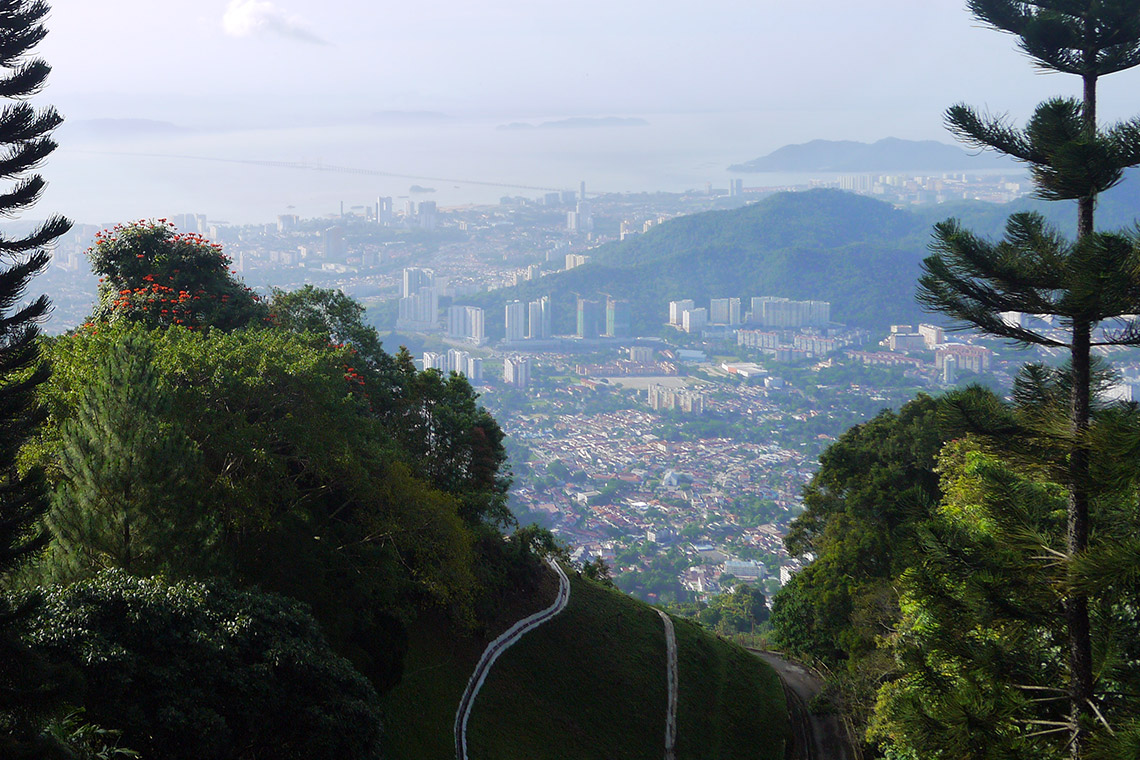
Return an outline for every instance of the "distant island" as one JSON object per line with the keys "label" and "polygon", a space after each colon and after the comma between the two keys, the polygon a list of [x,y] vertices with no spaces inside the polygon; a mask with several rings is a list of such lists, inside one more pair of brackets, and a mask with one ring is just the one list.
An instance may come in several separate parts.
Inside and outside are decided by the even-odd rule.
{"label": "distant island", "polygon": [[935,141],[914,141],[895,138],[885,138],[874,143],[816,140],[801,144],[787,145],[765,156],[729,166],[727,170],[735,172],[803,172],[807,171],[852,172],[991,169],[1017,166],[1011,161],[991,153],[971,153],[957,147]]}
{"label": "distant island", "polygon": [[422,194],[429,193],[435,193],[437,189],[430,187],[426,187],[422,186],[418,185],[413,185],[409,188],[409,192],[414,193]]}
{"label": "distant island", "polygon": [[574,117],[565,119],[532,124],[523,122],[514,122],[498,126],[498,130],[557,129],[570,129],[608,127],[633,127],[648,126],[649,122],[645,119],[633,117],[628,118],[622,117]]}

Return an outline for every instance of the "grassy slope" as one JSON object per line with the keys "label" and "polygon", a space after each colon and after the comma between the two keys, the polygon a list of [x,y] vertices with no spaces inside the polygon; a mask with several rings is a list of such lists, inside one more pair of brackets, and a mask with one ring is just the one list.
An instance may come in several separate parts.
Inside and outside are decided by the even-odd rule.
{"label": "grassy slope", "polygon": [[[663,625],[655,610],[625,595],[573,578],[570,605],[559,617],[528,635],[499,658],[476,702],[469,726],[469,751],[472,758],[582,759],[587,758],[660,758],[663,752],[666,675]],[[679,652],[678,758],[780,760],[786,721],[782,690],[774,673],[742,651],[718,640],[685,621],[675,621]],[[389,756],[398,760],[454,758],[451,735],[455,707],[482,643],[460,639],[426,625],[414,634],[406,679],[388,698]]]}

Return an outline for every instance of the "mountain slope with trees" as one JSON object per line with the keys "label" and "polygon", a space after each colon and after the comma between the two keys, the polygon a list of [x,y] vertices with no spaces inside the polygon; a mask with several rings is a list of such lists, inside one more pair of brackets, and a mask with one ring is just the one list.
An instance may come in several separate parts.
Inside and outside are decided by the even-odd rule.
{"label": "mountain slope with trees", "polygon": [[[551,296],[556,334],[573,334],[576,328],[576,293],[587,299],[608,294],[631,301],[634,332],[641,335],[657,335],[668,318],[668,301],[690,298],[706,306],[709,298],[740,297],[745,311],[751,297],[764,295],[831,301],[833,320],[880,331],[891,324],[932,320],[914,301],[914,290],[935,224],[952,216],[984,236],[1001,237],[1008,215],[1023,212],[1039,213],[1064,232],[1075,231],[1075,203],[1055,203],[1028,197],[1006,204],[965,201],[903,209],[870,198],[836,190],[817,190],[778,194],[743,208],[678,217],[624,241],[607,243],[589,251],[586,265],[461,301],[486,307],[486,327],[490,336],[503,336],[505,302]],[[1098,215],[1110,226],[1130,226],[1140,199],[1140,170],[1131,170],[1099,200]]]}
{"label": "mountain slope with trees", "polygon": [[699,304],[711,298],[769,296],[831,301],[832,319],[865,328],[915,320],[920,314],[911,294],[925,250],[927,230],[923,220],[880,201],[828,189],[806,192],[780,194],[743,208],[681,217],[652,228],[647,233],[592,249],[588,264],[471,300],[487,308],[487,330],[493,334],[503,330],[503,304],[512,299],[532,300],[546,294],[553,299],[555,333],[573,333],[576,304],[572,292],[588,298],[603,292],[631,301],[635,333],[656,335],[668,318],[668,301],[691,298]]}

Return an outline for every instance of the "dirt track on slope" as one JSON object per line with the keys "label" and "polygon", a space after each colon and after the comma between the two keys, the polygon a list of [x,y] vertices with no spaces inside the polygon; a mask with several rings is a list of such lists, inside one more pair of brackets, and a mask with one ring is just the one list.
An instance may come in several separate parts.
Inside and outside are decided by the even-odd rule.
{"label": "dirt track on slope", "polygon": [[818,677],[806,668],[775,653],[752,649],[753,653],[774,668],[783,683],[793,728],[793,744],[788,756],[789,760],[857,760],[858,756],[849,743],[843,724],[837,714],[812,714],[807,706],[821,691],[823,686]]}

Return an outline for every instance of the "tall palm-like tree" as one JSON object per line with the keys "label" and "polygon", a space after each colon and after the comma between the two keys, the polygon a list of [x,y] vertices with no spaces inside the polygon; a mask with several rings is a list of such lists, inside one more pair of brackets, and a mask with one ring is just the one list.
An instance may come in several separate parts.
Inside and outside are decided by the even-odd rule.
{"label": "tall palm-like tree", "polygon": [[[16,466],[17,451],[42,418],[35,402],[35,387],[45,380],[49,371],[39,363],[37,346],[38,324],[50,308],[45,295],[27,302],[23,296],[31,278],[45,267],[50,259],[44,248],[70,228],[69,220],[53,216],[26,236],[9,237],[0,235],[0,577],[9,573],[46,541],[39,522],[47,506],[40,472],[18,473]],[[34,170],[57,146],[48,135],[62,121],[55,109],[34,107],[27,100],[41,89],[51,67],[28,53],[44,36],[48,4],[38,0],[0,0],[0,97],[8,101],[0,111],[0,177],[11,185],[0,189],[0,215],[11,217],[30,208],[41,195],[46,182]],[[35,714],[48,692],[33,658],[20,645],[14,629],[27,606],[14,606],[0,595],[0,757],[18,757],[25,753],[36,732]]]}
{"label": "tall palm-like tree", "polygon": [[[1052,99],[1039,106],[1023,130],[959,104],[947,111],[947,124],[963,141],[976,147],[995,149],[1028,164],[1040,198],[1077,201],[1077,239],[1071,243],[1062,239],[1036,215],[1017,215],[1009,221],[1006,238],[996,245],[975,237],[952,221],[937,226],[932,256],[926,260],[918,298],[931,309],[945,313],[961,323],[1016,342],[1065,348],[1070,357],[1069,446],[1065,483],[1068,491],[1067,555],[1076,560],[1089,547],[1090,455],[1087,443],[1091,411],[1091,347],[1098,345],[1140,345],[1140,327],[1117,318],[1140,312],[1140,254],[1134,237],[1096,233],[1093,220],[1098,195],[1119,182],[1126,168],[1140,164],[1140,119],[1103,127],[1097,123],[1097,87],[1099,78],[1140,64],[1140,0],[969,0],[968,7],[983,22],[1016,36],[1020,47],[1042,69],[1080,76],[1084,90],[1081,99]],[[1074,590],[1064,600],[1069,643],[1071,756],[1083,757],[1086,728],[1095,715],[1088,595]],[[1064,337],[1023,327],[1002,315],[1008,311],[1058,316],[1066,328]]]}

